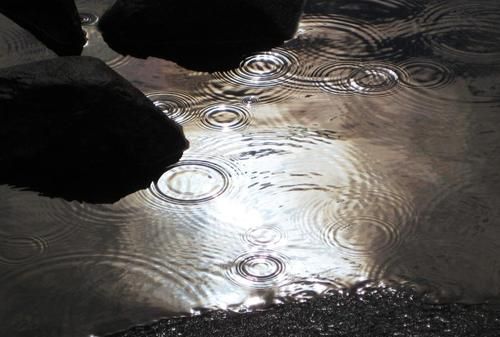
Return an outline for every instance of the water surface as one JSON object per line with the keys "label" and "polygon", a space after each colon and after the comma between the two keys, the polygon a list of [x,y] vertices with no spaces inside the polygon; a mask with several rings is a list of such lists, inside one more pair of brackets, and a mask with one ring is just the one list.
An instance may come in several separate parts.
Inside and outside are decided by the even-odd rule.
{"label": "water surface", "polygon": [[[0,186],[0,318],[5,336],[77,337],[104,334],[160,318],[199,312],[203,308],[244,310],[280,302],[282,298],[302,298],[304,294],[319,294],[370,280],[401,283],[427,293],[431,301],[472,303],[497,302],[500,297],[500,145],[500,4],[493,0],[457,1],[415,0],[309,1],[296,37],[277,49],[247,57],[238,69],[210,74],[186,70],[171,62],[153,58],[142,60],[119,55],[105,45],[95,24],[112,1],[77,0],[89,41],[83,54],[99,57],[143,91],[162,111],[183,125],[191,146],[183,158],[148,188],[130,195],[113,204],[91,204],[41,196],[36,193],[5,185]],[[55,57],[28,33],[0,15],[0,67]]]}

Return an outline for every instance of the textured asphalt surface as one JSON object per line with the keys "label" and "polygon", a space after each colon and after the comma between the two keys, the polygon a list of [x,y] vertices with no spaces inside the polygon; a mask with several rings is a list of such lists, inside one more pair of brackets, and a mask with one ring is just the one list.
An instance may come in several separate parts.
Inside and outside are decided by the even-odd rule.
{"label": "textured asphalt surface", "polygon": [[500,336],[500,305],[496,304],[467,305],[461,304],[433,304],[413,292],[401,289],[385,288],[362,288],[352,291],[334,293],[299,303],[287,303],[267,310],[248,313],[209,312],[198,316],[176,318],[163,320],[151,325],[136,327],[130,330],[110,335],[110,337],[168,337],[172,336],[196,337],[207,336],[230,337],[282,337],[345,336],[394,336],[431,337],[452,336],[456,337],[491,336]]}

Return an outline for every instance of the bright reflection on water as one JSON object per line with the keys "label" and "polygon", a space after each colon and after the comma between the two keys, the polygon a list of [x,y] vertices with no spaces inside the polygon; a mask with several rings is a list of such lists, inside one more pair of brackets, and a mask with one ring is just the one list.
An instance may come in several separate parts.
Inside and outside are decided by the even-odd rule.
{"label": "bright reflection on water", "polygon": [[[236,70],[211,74],[192,72],[160,59],[137,60],[117,54],[105,45],[95,24],[111,1],[77,0],[89,41],[83,54],[99,56],[140,89],[165,113],[183,125],[191,146],[180,162],[167,169],[158,181],[112,205],[89,204],[42,197],[35,193],[0,185],[0,319],[5,336],[79,336],[98,335],[167,316],[194,313],[210,308],[254,310],[293,298],[297,300],[371,279],[404,283],[430,294],[431,299],[467,302],[497,301],[500,297],[499,149],[500,101],[499,75],[500,7],[496,1],[434,1],[426,7],[419,0],[363,1],[348,7],[345,2],[311,0],[296,37],[279,48],[247,57]],[[27,33],[0,16],[0,67],[54,56]]]}

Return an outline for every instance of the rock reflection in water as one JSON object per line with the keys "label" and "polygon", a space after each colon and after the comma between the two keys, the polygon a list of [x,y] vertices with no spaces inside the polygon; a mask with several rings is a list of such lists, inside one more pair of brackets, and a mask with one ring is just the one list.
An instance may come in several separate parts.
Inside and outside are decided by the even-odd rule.
{"label": "rock reflection in water", "polygon": [[[280,48],[250,56],[236,69],[211,75],[182,69],[169,61],[124,59],[107,48],[93,24],[84,25],[91,38],[85,52],[101,57],[147,94],[168,115],[180,121],[192,145],[181,162],[168,169],[158,181],[112,205],[86,204],[42,197],[34,193],[0,185],[0,319],[5,336],[98,336],[166,316],[195,313],[214,307],[233,310],[253,309],[293,298],[299,300],[339,287],[348,287],[368,279],[398,282],[427,293],[428,300],[472,303],[499,300],[500,238],[499,110],[500,102],[498,53],[500,5],[494,0],[460,1],[436,1],[429,5],[410,0],[364,0],[359,2],[310,0],[296,37]],[[1,18],[0,41],[0,67],[48,57],[46,49],[33,47],[32,38]],[[80,9],[92,21],[106,10],[105,1],[76,1]]]}

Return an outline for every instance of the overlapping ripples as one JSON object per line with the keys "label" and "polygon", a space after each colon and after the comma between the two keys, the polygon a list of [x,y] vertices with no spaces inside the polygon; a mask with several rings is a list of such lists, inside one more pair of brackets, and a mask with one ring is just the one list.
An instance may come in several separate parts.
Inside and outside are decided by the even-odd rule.
{"label": "overlapping ripples", "polygon": [[198,118],[199,113],[197,109],[199,103],[196,97],[182,92],[161,92],[157,93],[151,93],[146,96],[153,101],[154,105],[165,113],[166,115],[180,124],[184,124],[194,119]]}
{"label": "overlapping ripples", "polygon": [[[193,269],[193,266],[178,262],[184,259],[178,251],[176,258],[169,256],[155,256],[154,252],[146,255],[129,251],[74,251],[62,254],[48,256],[41,260],[1,275],[2,287],[0,291],[3,303],[13,310],[22,310],[25,315],[34,315],[38,318],[25,327],[30,331],[42,331],[47,324],[61,324],[61,328],[56,331],[65,335],[92,334],[100,323],[113,329],[119,328],[119,320],[137,323],[151,319],[151,315],[167,314],[175,310],[189,311],[191,307],[199,306],[203,299],[211,298],[213,281],[211,275],[202,271]],[[20,317],[16,316],[3,325],[4,331],[11,333],[17,332]],[[25,291],[21,294],[17,291],[20,283]],[[100,310],[88,310],[89,306],[99,306]],[[129,317],[131,308],[135,308],[134,317]],[[81,321],[73,315],[83,316]],[[52,331],[50,336],[57,336]],[[67,314],[61,315],[61,310]],[[37,301],[32,302],[35,296]]]}
{"label": "overlapping ripples", "polygon": [[500,5],[491,2],[473,3],[462,1],[456,2],[440,1],[427,8],[421,20],[421,26],[427,40],[435,51],[446,57],[469,63],[497,63],[500,58],[500,29],[498,25],[500,18]]}
{"label": "overlapping ripples", "polygon": [[403,20],[407,21],[416,16],[425,8],[420,2],[411,0],[361,0],[354,3],[349,1],[340,1],[331,4],[331,13],[359,18],[372,23],[380,23],[393,22],[399,20]]}
{"label": "overlapping ripples", "polygon": [[402,76],[401,80],[404,85],[415,88],[440,88],[452,84],[455,79],[455,75],[454,71],[444,64],[431,59],[410,59],[398,64],[404,71],[405,76]]}
{"label": "overlapping ripples", "polygon": [[[12,238],[13,242],[19,239],[19,242],[33,242],[33,246],[44,247],[43,250],[48,246],[55,243],[62,242],[66,240],[77,233],[79,226],[78,222],[69,221],[67,214],[72,212],[73,206],[77,204],[59,199],[52,199],[38,196],[36,193],[28,192],[23,192],[6,187],[0,191],[7,197],[0,209],[0,213],[5,217],[0,228],[0,238]],[[23,210],[25,217],[18,219],[12,219],[7,216],[10,209]],[[24,250],[21,246],[20,251]]]}
{"label": "overlapping ripples", "polygon": [[321,240],[341,254],[357,257],[381,256],[385,254],[393,254],[395,249],[400,245],[403,239],[410,236],[414,228],[417,217],[417,213],[411,199],[405,196],[402,191],[377,189],[364,189],[360,187],[339,188],[329,195],[310,202],[308,206],[295,214],[294,219],[303,229],[305,234]]}
{"label": "overlapping ripples", "polygon": [[196,92],[201,101],[206,102],[206,104],[213,104],[214,101],[224,102],[234,104],[241,104],[253,106],[258,104],[275,103],[283,102],[288,100],[294,95],[295,91],[293,88],[285,85],[274,85],[267,87],[256,87],[232,83],[228,83],[226,80],[219,78],[213,78],[208,82],[201,86]]}
{"label": "overlapping ripples", "polygon": [[301,23],[301,28],[304,33],[298,36],[286,45],[293,51],[302,56],[312,59],[328,61],[345,61],[376,60],[389,59],[398,57],[404,52],[400,46],[389,43],[389,37],[386,36],[373,25],[369,25],[360,20],[350,17],[335,15],[305,15]]}
{"label": "overlapping ripples", "polygon": [[[111,205],[80,203],[48,198],[4,186],[0,190],[0,297],[13,314],[0,310],[6,322],[15,322],[16,311],[39,319],[27,323],[37,332],[37,323],[70,327],[59,334],[92,333],[89,322],[126,322],[131,316],[146,320],[158,318],[158,311],[147,317],[149,307],[178,314],[198,307],[243,308],[250,310],[282,301],[305,299],[367,279],[400,282],[428,293],[431,300],[448,299],[473,302],[498,293],[498,204],[492,180],[497,176],[484,168],[494,166],[496,113],[499,100],[494,64],[498,58],[498,6],[492,2],[478,3],[441,1],[428,5],[409,0],[363,0],[356,3],[319,1],[307,5],[314,10],[304,16],[298,34],[282,47],[248,56],[237,69],[211,74],[192,73],[162,59],[130,60],[108,49],[97,29],[96,22],[113,1],[76,0],[89,41],[83,54],[97,56],[116,68],[134,84],[140,84],[156,107],[183,126],[191,145],[180,162],[167,168],[159,180]],[[13,59],[40,55],[27,34],[10,29],[0,29],[0,64],[8,66]]]}
{"label": "overlapping ripples", "polygon": [[242,61],[239,67],[233,70],[222,72],[213,73],[213,80],[200,88],[200,93],[208,98],[214,98],[219,100],[243,104],[256,101],[263,103],[279,102],[285,100],[292,95],[298,89],[304,87],[304,81],[308,80],[304,77],[303,68],[297,55],[290,51],[281,48],[277,48],[270,51],[254,54]]}
{"label": "overlapping ripples", "polygon": [[214,76],[222,79],[230,83],[254,87],[267,87],[292,81],[294,77],[300,70],[300,65],[298,57],[292,53],[283,49],[275,49],[271,51],[255,54],[243,60],[239,67],[231,71],[215,73]]}
{"label": "overlapping ripples", "polygon": [[[109,251],[100,253],[83,251],[81,252],[74,252],[61,255],[51,255],[37,262],[36,266],[32,265],[4,275],[0,278],[9,280],[12,282],[23,280],[35,281],[39,276],[51,271],[55,277],[58,273],[61,276],[72,270],[90,270],[99,266],[105,265],[120,272],[119,278],[130,278],[131,283],[126,287],[132,294],[135,288],[135,281],[148,279],[157,285],[168,288],[177,288],[177,294],[195,298],[199,296],[204,297],[202,282],[192,282],[196,276],[196,273],[188,267],[181,268],[173,258],[166,256],[160,257],[153,254],[145,255],[136,253],[120,251]],[[126,270],[134,272],[130,275]],[[182,289],[188,292],[178,291]],[[94,282],[89,279],[88,282]]]}
{"label": "overlapping ripples", "polygon": [[393,94],[393,89],[399,85],[400,79],[403,75],[402,71],[398,68],[390,64],[368,63],[346,63],[341,62],[337,63],[327,63],[320,66],[312,72],[312,77],[316,79],[318,87],[329,93],[351,95],[351,94],[372,95],[380,95]]}

